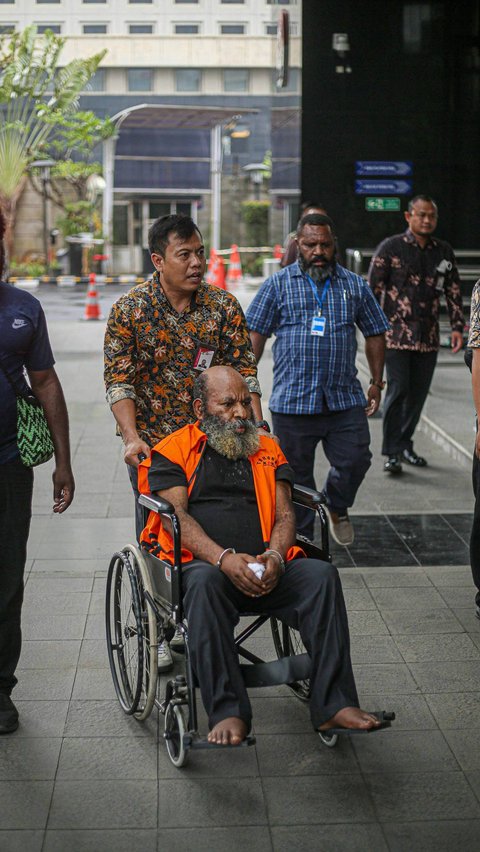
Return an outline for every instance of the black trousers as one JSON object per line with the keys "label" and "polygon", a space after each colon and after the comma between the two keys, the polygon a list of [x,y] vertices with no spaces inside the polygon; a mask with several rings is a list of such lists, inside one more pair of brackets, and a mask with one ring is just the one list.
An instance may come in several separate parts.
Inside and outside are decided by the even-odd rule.
{"label": "black trousers", "polygon": [[138,485],[138,469],[131,465],[127,465],[127,470],[130,480],[134,496],[135,506],[135,524],[137,541],[140,541],[140,536],[146,524],[149,514],[149,510],[142,506],[138,501],[139,496]]}
{"label": "black trousers", "polygon": [[359,706],[350,657],[348,622],[341,584],[337,570],[330,564],[316,560],[303,558],[289,562],[276,588],[266,596],[251,598],[240,592],[222,572],[212,565],[196,560],[184,569],[183,575],[185,611],[188,619],[189,647],[193,668],[198,680],[203,701],[211,727],[223,719],[233,716],[243,719],[249,728],[252,718],[252,712],[234,645],[234,629],[242,613],[269,613],[280,618],[293,628],[298,629],[312,662],[310,713],[315,729],[345,706]]}
{"label": "black trousers", "polygon": [[437,359],[438,352],[419,352],[415,351],[387,349],[385,356],[387,387],[383,412],[383,437],[382,454],[388,456],[401,453],[405,449],[411,451],[413,447],[413,435],[417,425],[431,384]]}
{"label": "black trousers", "polygon": [[[317,445],[321,442],[330,467],[323,489],[327,504],[332,510],[340,514],[353,505],[358,490],[371,464],[370,437],[367,417],[362,407],[357,407],[344,411],[327,412],[315,415],[291,415],[272,412],[273,431],[279,438],[281,447],[294,471],[296,483],[315,489],[314,464]],[[314,528],[314,512],[295,505],[297,520],[297,531],[313,540]]]}
{"label": "black trousers", "polygon": [[10,694],[17,682],[15,671],[21,652],[21,611],[23,600],[25,562],[31,515],[33,484],[33,470],[24,466],[18,458],[13,461],[0,465],[0,692]]}
{"label": "black trousers", "polygon": [[470,539],[470,560],[473,580],[476,587],[477,587],[476,602],[480,604],[480,462],[474,452],[473,458],[472,471],[472,482],[475,499],[473,520]]}

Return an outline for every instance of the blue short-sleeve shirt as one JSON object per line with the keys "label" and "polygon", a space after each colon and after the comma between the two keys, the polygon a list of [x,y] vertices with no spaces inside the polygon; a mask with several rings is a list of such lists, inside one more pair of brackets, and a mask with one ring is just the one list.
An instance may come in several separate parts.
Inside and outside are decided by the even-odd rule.
{"label": "blue short-sleeve shirt", "polygon": [[[2,366],[12,378],[15,385],[21,388],[25,383],[24,368],[34,371],[41,371],[51,368],[55,362],[49,340],[44,312],[39,301],[29,293],[0,281],[0,357]],[[0,369],[0,465],[18,457],[18,449],[16,441],[16,396],[4,372]]]}
{"label": "blue short-sleeve shirt", "polygon": [[[382,334],[391,327],[365,279],[336,264],[322,307],[322,315],[326,319],[325,334],[321,336],[311,334],[312,319],[318,311],[318,304],[309,281],[296,262],[270,277],[263,284],[246,312],[248,329],[267,337],[275,334],[274,351],[273,391],[270,400],[270,409],[275,412],[289,414],[317,414],[327,409],[337,411],[367,404],[356,370],[356,327],[367,337]],[[318,297],[322,297],[324,284],[317,284]]]}

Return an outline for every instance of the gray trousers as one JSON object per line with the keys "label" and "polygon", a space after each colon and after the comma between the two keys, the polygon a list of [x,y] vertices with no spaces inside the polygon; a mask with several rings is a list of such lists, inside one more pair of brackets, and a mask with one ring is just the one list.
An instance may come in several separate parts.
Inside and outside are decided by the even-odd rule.
{"label": "gray trousers", "polygon": [[210,564],[196,560],[186,566],[183,572],[184,605],[187,618],[190,656],[211,728],[222,719],[233,716],[243,719],[250,728],[252,712],[234,644],[234,630],[242,613],[268,613],[277,617],[299,632],[312,661],[310,710],[313,727],[317,728],[345,706],[359,706],[350,657],[348,621],[340,579],[337,570],[330,564],[317,560],[301,558],[288,563],[284,574],[273,591],[260,598],[251,598],[240,592],[222,572]]}

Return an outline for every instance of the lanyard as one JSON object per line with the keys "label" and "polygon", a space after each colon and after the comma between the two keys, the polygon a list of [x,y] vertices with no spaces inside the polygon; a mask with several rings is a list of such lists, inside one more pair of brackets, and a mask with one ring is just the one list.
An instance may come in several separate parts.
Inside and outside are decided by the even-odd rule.
{"label": "lanyard", "polygon": [[324,285],[323,290],[321,296],[319,296],[317,286],[310,276],[306,275],[307,279],[310,283],[313,295],[318,305],[318,316],[322,316],[322,312],[323,304],[329,289],[331,281],[330,277],[326,279]]}

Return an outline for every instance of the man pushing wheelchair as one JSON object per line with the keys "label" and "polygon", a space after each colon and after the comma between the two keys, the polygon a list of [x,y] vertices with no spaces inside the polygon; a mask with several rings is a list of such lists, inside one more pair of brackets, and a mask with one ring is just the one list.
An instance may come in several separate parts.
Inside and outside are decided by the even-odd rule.
{"label": "man pushing wheelchair", "polygon": [[[209,719],[209,743],[220,745],[239,745],[247,736],[252,722],[252,712],[234,641],[234,629],[243,613],[268,613],[298,631],[310,658],[310,715],[315,730],[328,734],[372,732],[390,724],[380,715],[360,710],[350,657],[348,620],[338,571],[330,563],[307,557],[302,548],[295,545],[295,516],[292,504],[293,471],[273,438],[258,433],[253,416],[250,392],[244,378],[231,367],[215,366],[201,373],[195,381],[193,406],[197,422],[182,428],[160,441],[139,467],[139,491],[158,495],[173,504],[181,528],[183,605],[188,624],[189,654]],[[161,560],[172,561],[173,543],[169,520],[152,511],[141,537],[141,546]]]}

